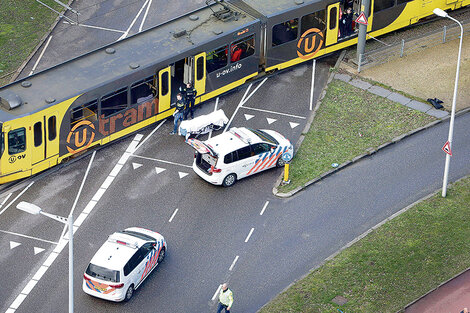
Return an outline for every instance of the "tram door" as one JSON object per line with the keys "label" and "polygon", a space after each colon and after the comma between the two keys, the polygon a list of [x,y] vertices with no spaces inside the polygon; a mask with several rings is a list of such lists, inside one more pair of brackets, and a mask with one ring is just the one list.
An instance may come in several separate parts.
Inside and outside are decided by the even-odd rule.
{"label": "tram door", "polygon": [[168,66],[168,67],[159,71],[158,75],[159,79],[158,80],[159,86],[158,91],[159,89],[159,112],[162,112],[167,110],[170,109],[171,101],[171,66]]}
{"label": "tram door", "polygon": [[325,45],[328,46],[336,43],[338,38],[339,14],[339,7],[340,3],[339,2],[328,6],[327,11],[327,21],[328,21],[326,37],[326,41]]}
{"label": "tram door", "polygon": [[197,91],[198,98],[196,99],[196,103],[199,103],[201,98],[200,96],[205,93],[206,85],[206,71],[205,67],[206,61],[206,53],[204,52],[195,56],[193,61],[194,67],[194,87]]}
{"label": "tram door", "polygon": [[43,115],[36,115],[37,117],[33,119],[32,128],[32,140],[31,144],[32,150],[31,161],[32,165],[42,161],[51,157],[58,154],[59,152],[57,118],[57,111],[52,113]]}

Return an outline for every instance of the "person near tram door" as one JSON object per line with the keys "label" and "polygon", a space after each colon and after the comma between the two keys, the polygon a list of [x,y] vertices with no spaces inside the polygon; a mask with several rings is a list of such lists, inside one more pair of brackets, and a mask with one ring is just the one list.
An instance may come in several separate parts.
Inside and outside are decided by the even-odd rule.
{"label": "person near tram door", "polygon": [[181,92],[177,94],[176,108],[174,114],[173,113],[174,119],[174,128],[172,132],[170,132],[170,135],[176,134],[178,129],[178,126],[179,122],[183,120],[183,115],[185,111],[185,104],[183,100]]}
{"label": "person near tram door", "polygon": [[233,294],[231,290],[228,287],[227,283],[223,283],[219,296],[219,301],[217,313],[221,313],[224,309],[226,313],[229,313],[233,303]]}
{"label": "person near tram door", "polygon": [[189,112],[192,120],[194,118],[194,114],[195,100],[197,94],[197,90],[193,87],[191,83],[187,83],[185,89],[184,87],[183,91],[185,95],[186,109],[184,113],[184,119],[186,120],[188,116]]}

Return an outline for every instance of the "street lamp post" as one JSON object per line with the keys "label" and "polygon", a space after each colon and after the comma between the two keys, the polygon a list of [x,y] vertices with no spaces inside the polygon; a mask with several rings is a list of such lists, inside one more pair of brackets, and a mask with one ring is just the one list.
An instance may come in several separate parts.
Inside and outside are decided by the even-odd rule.
{"label": "street lamp post", "polygon": [[[460,27],[461,32],[460,37],[460,42],[459,46],[457,66],[453,97],[452,107],[448,138],[449,146],[450,151],[452,148],[453,131],[454,127],[455,113],[456,102],[458,86],[459,75],[461,55],[462,46],[463,38],[463,27],[461,23],[457,20],[448,15],[449,14],[441,9],[437,8],[433,10],[433,13],[439,16],[448,18],[457,23]],[[449,167],[450,161],[450,155],[446,153],[446,158],[444,174],[442,192],[442,197],[446,197],[448,178]]]}
{"label": "street lamp post", "polygon": [[34,204],[22,201],[17,205],[17,209],[24,211],[31,214],[36,215],[41,214],[45,216],[60,222],[64,224],[68,225],[69,241],[69,313],[73,313],[73,218],[71,214],[66,218],[48,213],[42,211],[42,209]]}

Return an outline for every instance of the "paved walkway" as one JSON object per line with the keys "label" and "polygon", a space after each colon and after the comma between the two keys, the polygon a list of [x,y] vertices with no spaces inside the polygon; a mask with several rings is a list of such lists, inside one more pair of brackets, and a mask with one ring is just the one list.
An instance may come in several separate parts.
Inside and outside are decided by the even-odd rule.
{"label": "paved walkway", "polygon": [[351,75],[346,74],[336,73],[334,78],[348,83],[358,88],[365,90],[374,94],[388,99],[395,102],[399,103],[408,107],[422,112],[437,118],[443,118],[448,116],[450,114],[446,111],[442,110],[437,110],[432,106],[428,104],[408,98],[399,93],[391,91],[377,85],[373,85],[368,82],[362,80],[357,78],[353,79]]}

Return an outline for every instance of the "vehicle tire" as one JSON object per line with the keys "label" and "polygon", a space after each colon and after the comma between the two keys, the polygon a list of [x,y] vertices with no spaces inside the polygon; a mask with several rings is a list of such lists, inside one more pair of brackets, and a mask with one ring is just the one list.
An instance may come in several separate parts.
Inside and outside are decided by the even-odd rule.
{"label": "vehicle tire", "polygon": [[285,161],[281,158],[283,157],[279,157],[276,163],[276,167],[282,167],[285,165]]}
{"label": "vehicle tire", "polygon": [[229,187],[236,183],[237,178],[236,174],[232,173],[228,175],[224,178],[222,185],[225,187]]}
{"label": "vehicle tire", "polygon": [[132,283],[127,290],[126,293],[124,300],[124,302],[125,302],[129,301],[132,297],[134,293],[134,286]]}
{"label": "vehicle tire", "polygon": [[162,262],[165,257],[166,251],[165,247],[163,247],[160,252],[158,256],[157,263],[160,264]]}

